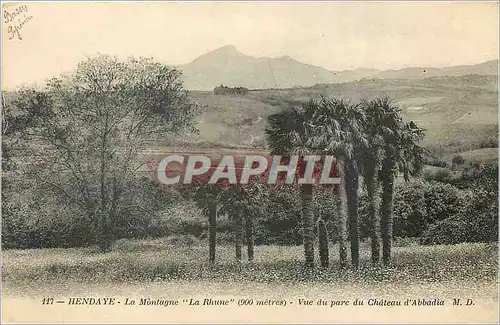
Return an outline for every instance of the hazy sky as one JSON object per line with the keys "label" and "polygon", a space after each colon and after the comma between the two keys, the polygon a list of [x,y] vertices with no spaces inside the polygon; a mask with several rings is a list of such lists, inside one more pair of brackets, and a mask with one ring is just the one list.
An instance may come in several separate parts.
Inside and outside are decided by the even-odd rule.
{"label": "hazy sky", "polygon": [[2,68],[4,89],[14,87],[24,82],[42,81],[46,78],[74,68],[77,62],[89,55],[99,52],[123,56],[150,56],[170,64],[184,64],[207,52],[230,43],[247,55],[274,57],[288,55],[300,61],[333,70],[341,70],[361,67],[382,69],[399,68],[409,66],[447,66],[461,64],[472,64],[498,58],[498,6],[496,2],[440,2],[382,2],[374,3],[352,2],[200,2],[44,3],[26,3],[27,9],[13,20],[32,16],[20,29],[21,41],[17,36],[10,40],[8,29],[14,23],[5,23],[5,12],[13,13],[20,3],[3,5],[3,57]]}

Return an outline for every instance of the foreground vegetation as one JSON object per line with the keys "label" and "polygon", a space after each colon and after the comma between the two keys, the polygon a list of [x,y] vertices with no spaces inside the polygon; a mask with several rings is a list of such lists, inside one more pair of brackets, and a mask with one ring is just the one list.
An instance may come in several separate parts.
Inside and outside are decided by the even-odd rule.
{"label": "foreground vegetation", "polygon": [[299,246],[286,247],[282,246],[256,246],[254,262],[236,263],[233,256],[233,246],[220,246],[216,265],[209,264],[206,257],[208,249],[206,244],[182,245],[171,238],[154,240],[122,240],[117,243],[114,250],[107,254],[99,254],[92,248],[11,250],[3,252],[2,280],[8,287],[70,281],[74,281],[88,285],[95,283],[112,283],[189,280],[219,282],[256,282],[269,283],[330,282],[337,283],[341,286],[349,284],[371,284],[395,282],[400,284],[457,281],[464,283],[495,283],[497,279],[498,250],[496,244],[469,244],[420,246],[410,242],[404,243],[404,247],[395,247],[393,265],[389,268],[370,268],[370,248],[367,242],[361,244],[360,266],[358,270],[341,270],[334,266],[339,264],[338,253],[332,257],[330,269],[305,269],[302,260],[303,248]]}

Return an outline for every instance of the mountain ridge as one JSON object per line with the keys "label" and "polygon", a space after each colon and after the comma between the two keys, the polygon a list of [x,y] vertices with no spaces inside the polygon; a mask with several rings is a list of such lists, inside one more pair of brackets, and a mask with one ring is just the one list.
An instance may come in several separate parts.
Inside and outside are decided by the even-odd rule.
{"label": "mountain ridge", "polygon": [[233,87],[238,86],[255,89],[306,87],[318,84],[351,82],[363,79],[416,79],[443,76],[457,76],[470,74],[489,75],[498,75],[498,60],[492,60],[477,64],[469,65],[460,65],[440,68],[432,67],[410,67],[398,69],[381,70],[366,68],[338,71],[332,71],[319,66],[301,62],[288,55],[283,55],[279,57],[252,57],[241,52],[233,45],[226,45],[199,56],[188,64],[177,66],[183,73],[183,78],[186,89],[193,90],[210,90],[221,84]]}

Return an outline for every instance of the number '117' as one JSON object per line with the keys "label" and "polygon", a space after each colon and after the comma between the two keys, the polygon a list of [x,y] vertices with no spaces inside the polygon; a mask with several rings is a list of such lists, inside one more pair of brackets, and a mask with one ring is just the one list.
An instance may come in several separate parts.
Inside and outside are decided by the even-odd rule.
{"label": "number '117'", "polygon": [[54,302],[54,298],[43,298],[41,302],[42,302],[42,305],[46,305],[53,304]]}

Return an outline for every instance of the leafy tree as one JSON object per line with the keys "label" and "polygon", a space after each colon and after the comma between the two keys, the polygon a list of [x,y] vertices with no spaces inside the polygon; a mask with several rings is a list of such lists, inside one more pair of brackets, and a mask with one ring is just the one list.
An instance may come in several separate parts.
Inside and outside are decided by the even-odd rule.
{"label": "leafy tree", "polygon": [[189,101],[187,93],[183,88],[179,71],[151,59],[144,58],[122,61],[106,55],[99,55],[80,62],[72,74],[56,77],[48,81],[43,90],[31,88],[21,89],[14,104],[19,110],[28,112],[28,116],[34,117],[29,140],[33,150],[42,158],[32,163],[36,173],[30,174],[40,184],[57,191],[73,204],[77,205],[86,217],[90,219],[96,228],[98,250],[102,252],[109,251],[115,236],[115,225],[119,217],[131,207],[127,200],[130,183],[149,157],[140,153],[152,142],[158,141],[169,135],[173,136],[193,127],[198,108]]}

